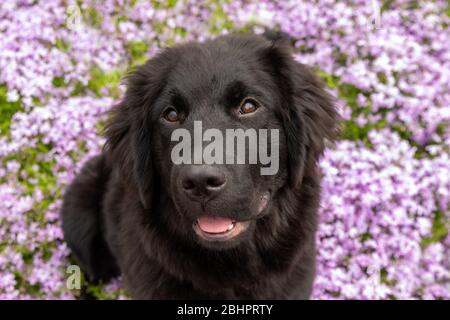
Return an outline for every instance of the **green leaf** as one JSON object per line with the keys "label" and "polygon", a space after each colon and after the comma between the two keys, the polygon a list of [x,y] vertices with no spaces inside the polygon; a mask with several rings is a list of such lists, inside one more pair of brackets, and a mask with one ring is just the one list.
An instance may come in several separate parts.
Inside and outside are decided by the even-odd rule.
{"label": "green leaf", "polygon": [[140,41],[137,41],[133,42],[128,42],[125,46],[126,49],[130,56],[131,61],[130,62],[131,67],[133,67],[139,65],[144,64],[148,58],[148,54],[149,46],[146,42]]}
{"label": "green leaf", "polygon": [[88,88],[98,96],[103,96],[102,89],[106,87],[110,92],[113,96],[117,92],[117,88],[120,83],[122,76],[122,71],[118,70],[114,70],[106,72],[95,66],[91,71],[91,78],[88,83]]}
{"label": "green leaf", "polygon": [[422,246],[425,247],[431,244],[440,242],[441,241],[448,235],[449,231],[447,227],[448,222],[443,213],[439,212],[436,212],[433,221],[432,228],[432,232],[431,236],[426,238],[422,240]]}
{"label": "green leaf", "polygon": [[55,40],[55,47],[63,52],[68,52],[70,49],[70,43],[66,42],[66,41],[59,38]]}
{"label": "green leaf", "polygon": [[11,102],[7,101],[7,89],[5,85],[0,85],[0,135],[5,136],[9,135],[10,129],[11,121],[15,113],[23,110],[20,99],[15,102]]}

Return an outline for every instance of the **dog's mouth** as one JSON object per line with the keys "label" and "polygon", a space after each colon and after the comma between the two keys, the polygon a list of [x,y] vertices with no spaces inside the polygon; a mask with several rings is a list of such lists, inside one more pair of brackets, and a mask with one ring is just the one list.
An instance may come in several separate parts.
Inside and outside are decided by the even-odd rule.
{"label": "dog's mouth", "polygon": [[197,218],[193,224],[193,228],[198,237],[203,240],[210,243],[213,242],[225,242],[237,238],[247,230],[252,222],[268,207],[270,196],[270,191],[267,191],[260,196],[258,200],[258,209],[257,216],[252,218],[249,220],[243,220],[239,221],[228,217],[218,216],[213,216],[208,214],[204,214]]}
{"label": "dog's mouth", "polygon": [[230,218],[224,217],[216,217],[207,215],[203,215],[198,218],[194,224],[193,227],[197,235],[203,239],[209,241],[225,241],[230,240],[236,237],[242,233],[249,227],[250,221],[237,221]]}

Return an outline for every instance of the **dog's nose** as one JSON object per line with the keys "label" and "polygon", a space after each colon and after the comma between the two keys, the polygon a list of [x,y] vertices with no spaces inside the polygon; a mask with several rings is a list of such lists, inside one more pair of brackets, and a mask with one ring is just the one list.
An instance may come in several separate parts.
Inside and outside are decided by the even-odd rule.
{"label": "dog's nose", "polygon": [[222,192],[226,184],[226,178],[224,173],[217,167],[201,165],[193,165],[186,168],[181,182],[184,192],[192,199],[198,201],[205,201],[215,197]]}

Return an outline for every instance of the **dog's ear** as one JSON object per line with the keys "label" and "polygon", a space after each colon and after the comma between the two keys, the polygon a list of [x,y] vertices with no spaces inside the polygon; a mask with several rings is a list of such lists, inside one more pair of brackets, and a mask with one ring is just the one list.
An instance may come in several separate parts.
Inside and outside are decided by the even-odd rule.
{"label": "dog's ear", "polygon": [[132,162],[130,155],[129,146],[130,135],[132,123],[131,116],[131,108],[125,97],[121,102],[113,107],[108,113],[109,118],[108,119],[105,128],[105,132],[106,142],[104,146],[103,151],[106,156],[107,164],[109,166],[114,165],[118,165],[122,174],[126,173],[128,179],[130,172],[126,172],[126,170]]}
{"label": "dog's ear", "polygon": [[141,202],[146,209],[150,207],[154,195],[153,191],[155,187],[155,179],[154,168],[151,151],[152,147],[152,135],[151,122],[148,117],[148,112],[140,116],[137,116],[132,125],[131,146],[131,152],[133,159],[133,176],[138,188],[139,195]]}
{"label": "dog's ear", "polygon": [[136,184],[141,202],[144,208],[149,208],[152,201],[155,177],[151,151],[152,147],[152,123],[150,119],[150,112],[151,106],[161,92],[164,84],[164,76],[167,72],[167,61],[164,54],[160,54],[143,65],[126,77],[125,82],[127,88],[123,100],[111,112],[110,119],[106,126],[106,137],[105,152],[109,154],[112,160],[119,163],[124,179],[129,179]]}
{"label": "dog's ear", "polygon": [[324,88],[323,84],[308,67],[295,61],[292,56],[292,48],[284,38],[283,41],[274,40],[266,51],[266,61],[271,64],[273,73],[282,97],[281,101],[283,110],[282,116],[287,140],[290,180],[293,187],[300,185],[306,170],[315,170],[315,164],[324,150],[326,140],[332,140],[336,137],[339,117],[335,105],[334,99]]}

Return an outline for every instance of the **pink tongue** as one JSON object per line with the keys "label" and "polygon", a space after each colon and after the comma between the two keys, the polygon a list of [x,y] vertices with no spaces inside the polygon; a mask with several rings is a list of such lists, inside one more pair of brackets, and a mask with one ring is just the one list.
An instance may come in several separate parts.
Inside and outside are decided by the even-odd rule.
{"label": "pink tongue", "polygon": [[234,221],[228,218],[221,217],[201,216],[197,221],[199,226],[202,231],[210,233],[221,233],[226,232],[229,226]]}

